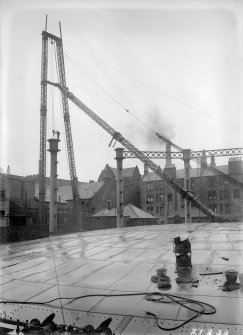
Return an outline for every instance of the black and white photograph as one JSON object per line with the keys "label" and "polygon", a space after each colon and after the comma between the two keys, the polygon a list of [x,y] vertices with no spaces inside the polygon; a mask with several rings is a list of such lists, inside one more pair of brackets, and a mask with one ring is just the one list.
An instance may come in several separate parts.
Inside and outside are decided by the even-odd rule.
{"label": "black and white photograph", "polygon": [[0,0],[0,334],[111,335],[243,335],[243,0]]}

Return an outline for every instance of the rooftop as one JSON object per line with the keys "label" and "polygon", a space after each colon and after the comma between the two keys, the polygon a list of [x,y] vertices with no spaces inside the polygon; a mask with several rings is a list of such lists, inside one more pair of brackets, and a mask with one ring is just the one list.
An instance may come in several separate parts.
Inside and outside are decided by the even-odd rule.
{"label": "rooftop", "polygon": [[[131,178],[133,176],[134,172],[137,167],[136,165],[135,167],[127,168],[123,168],[122,173],[123,173],[123,177],[126,178]],[[116,178],[117,178],[117,168],[111,167],[111,169],[113,172]]]}
{"label": "rooftop", "polygon": [[[225,280],[225,271],[233,269],[243,274],[243,223],[201,223],[199,224],[188,224],[132,227],[75,233],[66,235],[58,235],[43,239],[0,245],[0,298],[6,300],[5,304],[0,304],[0,318],[24,321],[37,317],[41,320],[53,312],[56,314],[54,321],[58,324],[74,324],[80,327],[90,324],[96,327],[108,317],[113,317],[110,327],[115,334],[131,335],[136,334],[204,334],[238,335],[242,333],[243,288],[231,291],[221,291]],[[145,293],[158,292],[198,301],[212,305],[216,310],[216,314],[203,314],[173,332],[164,331],[158,328],[154,317],[144,311],[148,311],[156,315],[160,326],[172,328],[196,314],[192,311],[178,304],[156,303],[145,299]],[[173,251],[173,238],[178,236],[182,238],[188,237],[192,247],[192,270],[194,279],[199,279],[198,287],[191,283],[177,284],[175,280],[178,276],[175,265],[175,255]],[[169,290],[158,289],[157,283],[151,282],[151,276],[156,275],[156,269],[165,266],[172,285]],[[33,302],[45,302],[56,299],[44,305],[32,305]],[[199,306],[188,302],[187,306],[198,310]],[[135,294],[140,295],[110,296],[112,294]],[[206,306],[206,312],[212,311],[211,307]],[[11,304],[6,302],[10,299],[16,301]],[[93,295],[89,297],[80,297],[85,295]],[[30,304],[20,304],[24,301]]]}
{"label": "rooftop", "polygon": [[[130,218],[151,219],[155,219],[156,217],[146,212],[131,204],[127,204],[129,205],[124,206],[124,210],[123,215]],[[117,216],[117,208],[113,208],[109,209],[107,208],[105,208],[100,211],[94,214],[92,217],[109,216],[113,216],[111,217]]]}
{"label": "rooftop", "polygon": [[[143,176],[142,181],[145,182],[152,181],[161,180],[161,178],[157,176],[154,172],[149,172],[149,173]],[[202,169],[192,168],[190,170],[190,176],[191,178],[200,177],[200,170]],[[179,179],[183,179],[184,177],[184,169],[177,169],[176,172],[176,178]],[[214,176],[216,175],[212,172],[206,169],[205,168],[202,172],[202,177]],[[228,165],[223,165],[221,166],[217,166],[217,169],[224,173],[224,174],[228,174]]]}
{"label": "rooftop", "polygon": [[[80,199],[91,199],[101,188],[104,184],[104,182],[93,182],[87,183],[83,182],[79,182],[78,184],[78,188],[79,194]],[[68,200],[72,200],[73,198],[71,184],[69,181],[69,184],[60,186],[58,187],[57,194],[58,200],[59,198],[61,202],[65,202]],[[45,200],[48,202],[50,201],[50,185],[48,184],[47,183],[46,188]],[[39,184],[35,182],[35,195],[37,199],[39,196]]]}

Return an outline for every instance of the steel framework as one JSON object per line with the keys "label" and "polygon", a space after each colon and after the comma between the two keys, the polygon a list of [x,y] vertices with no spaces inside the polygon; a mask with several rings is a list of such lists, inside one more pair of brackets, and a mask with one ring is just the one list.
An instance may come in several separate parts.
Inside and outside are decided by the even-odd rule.
{"label": "steel framework", "polygon": [[88,107],[73,94],[74,93],[69,92],[68,88],[63,86],[58,83],[47,81],[48,84],[58,87],[62,93],[92,119],[100,126],[111,135],[113,140],[120,142],[128,151],[133,153],[135,157],[136,157],[144,163],[154,172],[162,179],[172,188],[177,192],[186,200],[192,203],[204,213],[208,216],[213,220],[217,217],[220,217],[216,213],[208,208],[188,190],[182,187],[174,181],[174,179],[168,175],[158,166],[152,161],[127,140],[118,132],[116,131]]}
{"label": "steel framework", "polygon": [[[194,160],[197,164],[206,169],[217,175],[231,184],[238,188],[243,189],[243,184],[237,180],[228,175],[227,175],[215,167],[208,164],[200,158],[204,157],[203,156],[203,152],[205,151],[199,152],[201,151],[195,151],[194,154],[196,156],[191,155],[190,159]],[[222,156],[225,155],[225,156],[229,156],[232,151],[233,154],[234,150],[237,155],[241,155],[243,149],[239,148],[235,148],[237,149],[229,149],[209,150],[207,154],[211,153],[211,157],[213,155],[213,151],[218,156],[221,154],[217,152],[220,151]],[[181,152],[185,151],[180,147],[176,144],[172,142],[165,137],[158,133],[155,133],[157,137],[158,137],[164,142],[169,144],[176,149]]]}
{"label": "steel framework", "polygon": [[[65,68],[64,64],[63,47],[62,39],[43,30],[42,35],[42,53],[41,76],[41,109],[40,132],[40,143],[39,180],[39,196],[40,200],[39,221],[44,229],[46,225],[45,216],[45,197],[46,187],[45,183],[46,171],[46,132],[47,100],[47,80],[48,58],[48,39],[56,43],[58,78],[61,86],[66,86]],[[65,94],[62,94],[62,102],[66,141],[67,145],[68,159],[71,183],[74,203],[75,221],[76,225],[78,223],[79,215],[79,203],[78,180],[76,172],[76,168],[73,145],[71,126],[70,120],[68,99]],[[60,31],[61,33],[61,26]]]}
{"label": "steel framework", "polygon": [[[215,156],[213,157],[230,156],[243,155],[243,148],[231,148],[227,149],[220,149],[210,150],[196,151],[192,151],[190,152],[191,158],[197,158],[208,157]],[[143,154],[150,158],[155,159],[164,159],[168,158],[179,159],[183,159],[183,152],[172,152],[150,151],[143,151]],[[124,151],[124,158],[136,158],[133,153],[132,153],[128,151]]]}
{"label": "steel framework", "polygon": [[41,84],[40,119],[40,146],[39,169],[39,223],[43,229],[46,227],[45,212],[45,200],[46,184],[45,180],[46,174],[46,138],[47,116],[47,86],[46,82],[47,78],[48,60],[48,39],[47,35],[44,30],[42,33],[42,47],[41,70]]}

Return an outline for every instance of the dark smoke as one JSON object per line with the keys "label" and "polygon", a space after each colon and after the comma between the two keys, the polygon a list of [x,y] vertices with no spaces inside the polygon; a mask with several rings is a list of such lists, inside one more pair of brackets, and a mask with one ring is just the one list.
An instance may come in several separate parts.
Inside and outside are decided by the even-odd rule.
{"label": "dark smoke", "polygon": [[[174,134],[174,126],[171,122],[167,120],[161,109],[160,109],[156,107],[152,107],[147,110],[146,118],[146,122],[147,126],[153,130],[153,132],[149,130],[147,132],[146,140],[149,145],[156,145],[156,147],[161,146],[165,149],[165,143],[158,138],[154,133],[158,133],[171,141],[173,140]],[[152,149],[151,147],[151,150],[157,150],[156,148]]]}

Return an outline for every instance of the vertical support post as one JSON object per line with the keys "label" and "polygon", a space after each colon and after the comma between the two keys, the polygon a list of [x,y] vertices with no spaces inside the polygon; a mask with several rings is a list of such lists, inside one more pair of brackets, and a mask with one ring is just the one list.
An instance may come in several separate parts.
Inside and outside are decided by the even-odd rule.
{"label": "vertical support post", "polygon": [[123,148],[119,148],[115,149],[116,153],[117,167],[117,228],[124,227],[124,221],[123,210],[124,206],[123,201],[123,165],[122,167],[123,161]]}
{"label": "vertical support post", "polygon": [[[186,190],[190,190],[191,187],[190,182],[190,149],[185,149],[181,152],[183,152],[184,170],[184,187]],[[185,223],[191,223],[191,203],[185,199],[184,200],[185,208],[184,206],[185,214]]]}
{"label": "vertical support post", "polygon": [[57,232],[57,180],[57,162],[58,164],[57,157],[57,152],[61,150],[58,149],[58,142],[60,142],[59,137],[59,132],[57,132],[58,137],[56,138],[52,138],[48,140],[50,146],[48,150],[50,153],[51,158],[50,169],[50,214],[49,227],[49,231],[50,233]]}

